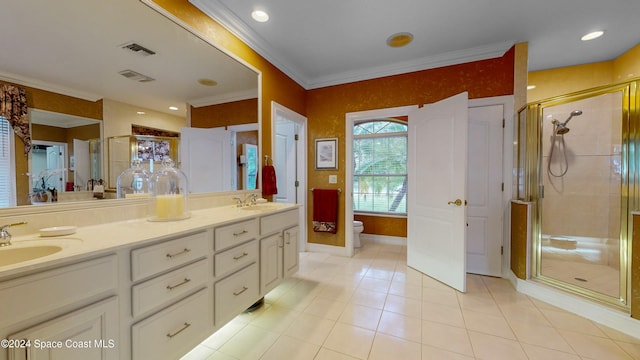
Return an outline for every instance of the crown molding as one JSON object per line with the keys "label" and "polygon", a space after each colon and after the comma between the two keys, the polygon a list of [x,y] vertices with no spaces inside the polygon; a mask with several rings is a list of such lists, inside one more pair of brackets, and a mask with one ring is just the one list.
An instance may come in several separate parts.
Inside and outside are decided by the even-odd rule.
{"label": "crown molding", "polygon": [[272,64],[307,90],[359,81],[411,72],[424,70],[499,57],[515,44],[515,41],[502,42],[461,50],[448,52],[425,57],[409,61],[376,67],[362,68],[356,70],[312,78],[302,73],[298,67],[288,61],[263,38],[243,21],[234,14],[231,10],[218,0],[188,0],[195,6],[237,37]]}
{"label": "crown molding", "polygon": [[376,67],[372,67],[315,78],[312,82],[307,85],[307,89],[313,89],[359,81],[425,70],[500,57],[502,57],[516,42],[508,41],[477,47],[438,54],[409,61]]}
{"label": "crown molding", "polygon": [[3,72],[0,71],[0,80],[21,85],[57,93],[81,99],[95,102],[104,97],[98,94],[78,90],[49,83],[39,80],[19,75]]}
{"label": "crown molding", "polygon": [[303,87],[308,83],[308,79],[305,78],[299,68],[282,57],[271,47],[267,41],[254,31],[243,21],[239,18],[229,9],[218,0],[189,0],[189,2],[195,6],[230,32],[276,67]]}

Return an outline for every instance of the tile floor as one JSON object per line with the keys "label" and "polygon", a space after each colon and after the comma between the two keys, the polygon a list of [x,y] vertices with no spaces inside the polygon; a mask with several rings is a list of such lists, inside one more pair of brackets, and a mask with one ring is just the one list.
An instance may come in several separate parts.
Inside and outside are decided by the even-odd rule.
{"label": "tile floor", "polygon": [[255,312],[241,314],[185,356],[184,360],[205,359],[209,360],[264,359],[290,360],[295,359],[337,360],[346,359],[459,360],[468,359],[507,360],[530,359],[588,360],[640,359],[640,339],[628,336],[517,292],[505,279],[468,275],[468,293],[462,294],[406,266],[406,247],[371,243],[365,243],[352,259],[318,253],[300,253],[300,272],[265,296],[265,306]]}

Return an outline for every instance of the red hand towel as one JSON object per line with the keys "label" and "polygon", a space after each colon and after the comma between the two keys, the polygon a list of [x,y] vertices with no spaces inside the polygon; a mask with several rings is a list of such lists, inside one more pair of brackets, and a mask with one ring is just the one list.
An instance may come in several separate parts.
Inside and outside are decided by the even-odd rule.
{"label": "red hand towel", "polygon": [[333,189],[314,189],[313,194],[313,228],[315,232],[327,232],[335,234],[337,231],[338,203],[338,191]]}
{"label": "red hand towel", "polygon": [[277,190],[276,175],[275,168],[271,165],[265,165],[262,170],[262,192],[263,196],[268,196],[272,195],[277,194]]}

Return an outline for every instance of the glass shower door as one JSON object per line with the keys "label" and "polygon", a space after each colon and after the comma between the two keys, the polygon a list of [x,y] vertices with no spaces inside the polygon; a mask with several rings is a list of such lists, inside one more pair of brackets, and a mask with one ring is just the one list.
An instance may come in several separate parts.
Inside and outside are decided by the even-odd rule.
{"label": "glass shower door", "polygon": [[625,161],[626,161],[625,138],[628,134],[628,122],[624,121],[624,88],[617,91],[584,94],[541,106],[541,147],[540,182],[542,190],[539,196],[539,218],[540,222],[539,245],[538,277],[599,299],[624,302],[626,298],[626,267],[620,262],[624,257],[621,241],[626,241],[628,209],[623,194],[627,185]]}

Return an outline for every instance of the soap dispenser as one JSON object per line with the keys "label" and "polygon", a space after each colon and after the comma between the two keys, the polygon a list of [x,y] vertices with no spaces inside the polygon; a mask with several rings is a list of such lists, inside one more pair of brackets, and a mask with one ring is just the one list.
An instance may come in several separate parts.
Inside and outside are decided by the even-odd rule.
{"label": "soap dispenser", "polygon": [[148,198],[150,192],[149,187],[151,176],[151,172],[143,168],[141,160],[137,159],[133,159],[131,167],[123,171],[117,178],[117,198]]}
{"label": "soap dispenser", "polygon": [[165,157],[162,161],[162,167],[153,173],[151,177],[150,186],[149,221],[169,221],[185,219],[189,217],[188,206],[188,183],[186,175],[180,170],[174,167],[174,162],[169,157]]}

